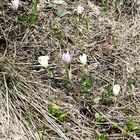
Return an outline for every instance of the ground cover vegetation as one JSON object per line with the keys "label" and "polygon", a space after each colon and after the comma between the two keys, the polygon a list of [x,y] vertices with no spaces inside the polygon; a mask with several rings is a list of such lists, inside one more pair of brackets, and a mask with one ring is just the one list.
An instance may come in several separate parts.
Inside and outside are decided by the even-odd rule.
{"label": "ground cover vegetation", "polygon": [[139,0],[12,0],[1,0],[0,3],[0,140],[87,140],[140,140],[140,45],[140,4]]}

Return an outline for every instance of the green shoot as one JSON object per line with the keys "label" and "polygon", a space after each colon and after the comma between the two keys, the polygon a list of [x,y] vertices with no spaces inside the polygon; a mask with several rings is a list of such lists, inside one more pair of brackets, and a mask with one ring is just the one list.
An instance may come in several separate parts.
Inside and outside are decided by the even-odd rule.
{"label": "green shoot", "polygon": [[50,114],[59,120],[59,121],[64,122],[67,114],[59,109],[58,106],[57,106],[54,104],[49,104],[48,107]]}
{"label": "green shoot", "polygon": [[108,96],[112,95],[111,94],[111,86],[112,85],[108,84],[107,89]]}
{"label": "green shoot", "polygon": [[33,8],[29,18],[30,21],[30,25],[34,25],[36,21],[37,17],[37,5],[39,2],[39,0],[34,0]]}
{"label": "green shoot", "polygon": [[40,140],[45,140],[44,136],[45,134],[45,128],[41,128],[43,129],[41,133],[39,135]]}
{"label": "green shoot", "polygon": [[96,138],[96,140],[108,140],[108,139],[107,135],[103,134],[98,134]]}
{"label": "green shoot", "polygon": [[131,132],[137,130],[138,128],[134,119],[133,120],[132,118],[128,120],[125,125],[124,128],[127,132]]}

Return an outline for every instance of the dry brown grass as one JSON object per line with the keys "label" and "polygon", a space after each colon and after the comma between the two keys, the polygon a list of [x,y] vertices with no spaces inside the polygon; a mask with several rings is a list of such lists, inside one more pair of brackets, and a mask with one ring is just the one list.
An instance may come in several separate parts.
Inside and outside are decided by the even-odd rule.
{"label": "dry brown grass", "polygon": [[[44,128],[44,140],[52,139],[53,140],[91,140],[96,139],[97,135],[104,133],[108,136],[108,139],[113,140],[133,139],[137,140],[140,139],[140,90],[140,17],[138,1],[129,0],[123,0],[116,8],[112,1],[107,1],[103,4],[102,2],[96,0],[86,1],[82,0],[79,2],[66,1],[68,5],[63,5],[70,13],[61,18],[56,15],[53,9],[47,9],[43,1],[37,14],[37,21],[34,27],[27,28],[28,18],[28,14],[31,10],[32,4],[26,1],[22,1],[18,12],[24,19],[23,24],[19,22],[18,18],[15,13],[11,10],[5,2],[0,2],[0,88],[0,139],[27,140],[35,139],[39,140],[39,136]],[[88,56],[88,71],[93,82],[89,90],[90,95],[89,98],[84,97],[80,85],[79,81],[82,70],[81,66],[78,62],[78,56],[84,51]],[[72,87],[65,87],[64,82],[65,76],[63,63],[61,59],[62,51],[69,49],[73,57],[72,69],[73,77],[73,82]],[[121,84],[121,91],[117,103],[115,103],[115,98],[111,90],[111,97],[106,96],[103,102],[101,99],[102,89],[107,88],[108,84],[112,85],[115,83]],[[62,110],[67,112],[67,116],[64,122],[59,121],[49,113],[48,106],[51,103],[56,104]],[[53,78],[48,77],[45,70],[38,65],[37,58],[41,55],[46,55],[47,53],[50,57],[50,68],[53,72],[54,76]],[[89,29],[87,32],[85,21],[78,23],[76,19],[77,15],[73,12],[77,4],[82,4],[85,8],[85,14],[88,19]],[[124,127],[126,123],[129,119],[133,119],[138,127],[136,131],[126,132]],[[97,111],[105,118],[105,122],[99,122],[94,118]],[[85,110],[85,105],[89,106],[91,112],[87,115],[83,114],[80,110]],[[100,101],[97,105],[93,101],[100,97]],[[113,123],[119,126],[114,129],[110,128]],[[34,115],[31,122],[26,118]],[[50,26],[55,23],[57,29]],[[82,28],[83,36],[79,35]]]}

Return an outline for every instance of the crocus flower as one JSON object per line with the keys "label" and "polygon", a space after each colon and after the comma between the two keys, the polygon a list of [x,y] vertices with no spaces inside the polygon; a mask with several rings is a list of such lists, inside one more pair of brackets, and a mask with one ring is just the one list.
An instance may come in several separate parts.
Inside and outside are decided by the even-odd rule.
{"label": "crocus flower", "polygon": [[16,10],[17,12],[19,5],[19,0],[13,0],[13,2],[12,0],[10,4],[9,2],[9,4],[15,12]]}
{"label": "crocus flower", "polygon": [[80,62],[85,66],[87,62],[87,55],[85,54],[83,54],[79,56]]}
{"label": "crocus flower", "polygon": [[71,63],[71,57],[68,51],[65,53],[63,53],[62,58],[65,64],[69,66]]}
{"label": "crocus flower", "polygon": [[38,61],[41,65],[42,66],[46,68],[48,67],[48,64],[49,56],[40,56],[39,58],[38,56]]}
{"label": "crocus flower", "polygon": [[66,72],[66,76],[69,81],[71,81],[72,77],[71,70],[71,57],[68,51],[62,55],[62,58],[66,66],[66,70],[65,68]]}
{"label": "crocus flower", "polygon": [[98,97],[94,99],[94,101],[96,105],[99,104],[100,100],[100,98]]}
{"label": "crocus flower", "polygon": [[116,97],[119,93],[121,88],[120,89],[120,85],[116,84],[117,85],[113,85],[113,92]]}
{"label": "crocus flower", "polygon": [[78,15],[82,14],[84,10],[84,7],[80,6],[82,5],[79,5],[76,10]]}

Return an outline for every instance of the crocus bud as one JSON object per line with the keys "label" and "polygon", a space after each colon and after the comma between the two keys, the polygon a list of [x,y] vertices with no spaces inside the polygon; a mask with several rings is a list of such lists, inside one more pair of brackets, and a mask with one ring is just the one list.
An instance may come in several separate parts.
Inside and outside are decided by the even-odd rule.
{"label": "crocus bud", "polygon": [[78,15],[82,14],[84,10],[84,7],[80,6],[82,5],[79,5],[76,10]]}
{"label": "crocus bud", "polygon": [[71,70],[71,57],[68,51],[65,53],[63,53],[62,58],[66,66],[66,76],[69,81],[71,81],[72,77]]}
{"label": "crocus bud", "polygon": [[63,53],[62,58],[63,60],[66,65],[70,65],[71,63],[71,57],[68,51],[65,53]]}
{"label": "crocus bud", "polygon": [[79,56],[80,62],[85,66],[87,62],[87,55],[85,54],[83,54]]}
{"label": "crocus bud", "polygon": [[116,84],[117,85],[113,85],[113,92],[116,97],[119,93],[121,88],[120,89],[120,85]]}
{"label": "crocus bud", "polygon": [[38,59],[38,61],[41,65],[42,66],[46,68],[48,67],[48,64],[49,56],[40,56]]}
{"label": "crocus bud", "polygon": [[17,12],[19,5],[19,0],[13,0],[13,2],[12,0],[10,4],[9,2],[9,4],[15,12],[16,10]]}

